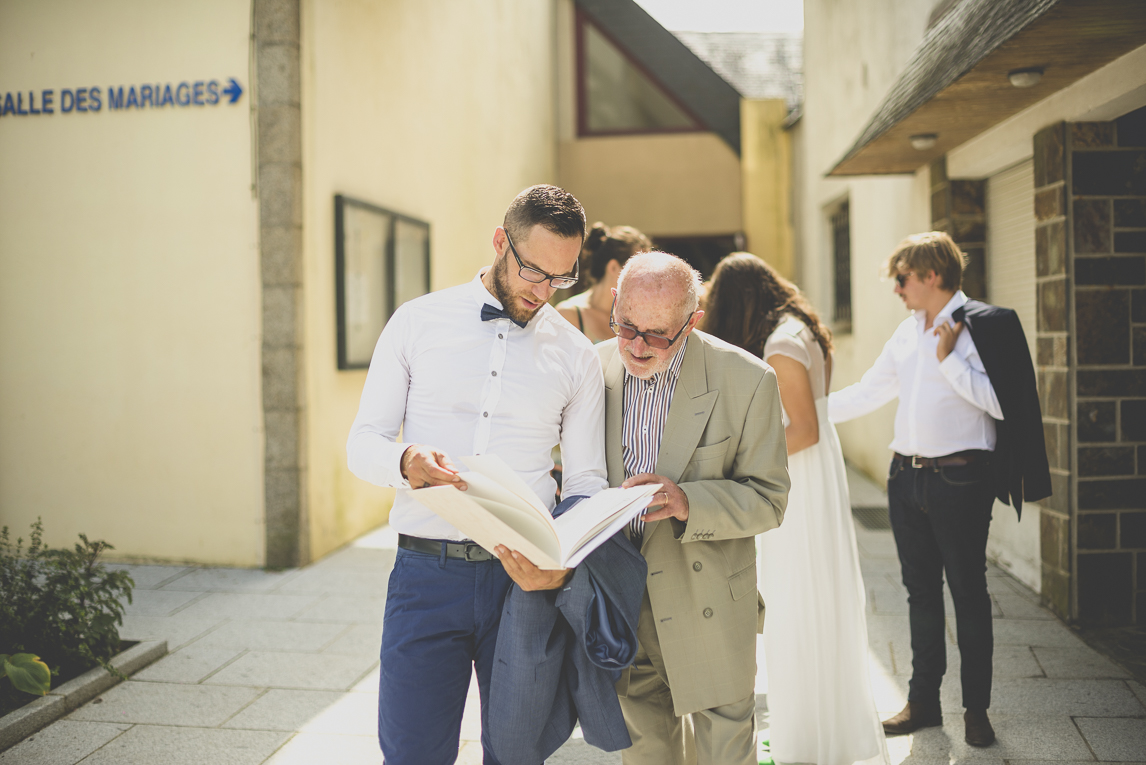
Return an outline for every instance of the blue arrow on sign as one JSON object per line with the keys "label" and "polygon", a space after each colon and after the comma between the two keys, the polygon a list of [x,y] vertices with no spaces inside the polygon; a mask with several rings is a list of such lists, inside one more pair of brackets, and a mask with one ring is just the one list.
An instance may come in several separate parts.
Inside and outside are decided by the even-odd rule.
{"label": "blue arrow on sign", "polygon": [[235,78],[231,77],[229,80],[229,85],[222,90],[223,94],[229,96],[229,103],[232,104],[236,103],[242,94],[243,89]]}

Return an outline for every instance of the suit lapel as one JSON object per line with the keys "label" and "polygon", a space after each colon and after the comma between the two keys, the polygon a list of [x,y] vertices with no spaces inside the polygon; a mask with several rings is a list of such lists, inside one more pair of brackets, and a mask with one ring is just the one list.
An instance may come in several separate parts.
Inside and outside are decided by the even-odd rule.
{"label": "suit lapel", "polygon": [[[718,390],[708,390],[702,339],[693,331],[687,346],[665,425],[655,472],[677,482],[687,466],[707,424],[718,396]],[[622,448],[624,367],[618,351],[612,354],[604,371],[606,394],[606,451],[609,485],[616,486],[624,480],[625,473]],[[646,525],[643,537],[642,551],[646,549],[661,523],[657,521]]]}
{"label": "suit lapel", "polygon": [[610,358],[604,373],[606,404],[606,419],[605,428],[607,469],[609,486],[618,486],[624,479],[624,470],[622,446],[623,416],[623,391],[624,369],[619,352],[614,347],[614,352]]}
{"label": "suit lapel", "polygon": [[[677,483],[689,462],[709,419],[718,395],[716,390],[708,390],[702,342],[695,332],[691,334],[667,416],[655,472]],[[663,522],[657,521],[646,525],[641,551],[647,550],[651,539]],[[672,535],[672,523],[663,523],[665,531],[661,533]]]}
{"label": "suit lapel", "polygon": [[703,343],[695,331],[690,337],[668,414],[657,460],[656,473],[677,482],[687,466],[707,424],[718,396],[718,390],[708,390]]}

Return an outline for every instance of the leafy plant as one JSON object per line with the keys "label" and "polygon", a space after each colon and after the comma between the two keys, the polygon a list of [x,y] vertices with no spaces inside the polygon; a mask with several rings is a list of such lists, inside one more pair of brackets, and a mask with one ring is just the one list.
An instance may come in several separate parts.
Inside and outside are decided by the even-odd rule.
{"label": "leafy plant", "polygon": [[42,696],[50,689],[51,672],[47,665],[40,661],[38,656],[28,653],[21,653],[10,656],[6,654],[0,654],[0,678],[7,677],[14,688],[25,693]]}
{"label": "leafy plant", "polygon": [[[130,604],[134,582],[126,572],[110,570],[98,561],[99,555],[113,546],[103,541],[90,541],[83,533],[72,550],[46,548],[42,540],[42,522],[38,520],[32,524],[28,547],[21,537],[12,545],[7,526],[0,530],[0,650],[10,651],[17,656],[34,650],[55,677],[72,677],[98,665],[119,676],[107,661],[118,652],[120,643],[118,628],[122,623],[125,599]],[[8,688],[0,687],[0,702],[8,692]],[[9,679],[16,682],[5,666]],[[15,655],[6,659],[12,665]]]}

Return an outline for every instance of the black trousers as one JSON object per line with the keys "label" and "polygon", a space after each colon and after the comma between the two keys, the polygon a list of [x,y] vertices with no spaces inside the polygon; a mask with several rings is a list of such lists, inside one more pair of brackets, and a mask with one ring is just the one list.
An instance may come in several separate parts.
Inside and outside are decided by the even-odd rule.
{"label": "black trousers", "polygon": [[944,573],[954,602],[956,617],[956,635],[961,658],[961,677],[964,708],[985,710],[990,704],[993,647],[992,610],[986,582],[986,546],[994,497],[990,477],[990,461],[984,458],[969,465],[934,468],[918,468],[892,463],[888,484],[890,520],[901,564],[902,580],[908,592],[913,671],[908,694],[909,702],[938,704],[940,687],[946,668],[945,611],[943,593]]}

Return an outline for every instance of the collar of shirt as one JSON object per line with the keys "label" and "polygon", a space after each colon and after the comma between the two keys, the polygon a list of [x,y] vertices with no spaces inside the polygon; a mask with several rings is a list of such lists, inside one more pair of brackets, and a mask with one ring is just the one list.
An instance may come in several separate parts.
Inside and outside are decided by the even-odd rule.
{"label": "collar of shirt", "polygon": [[[941,318],[951,318],[955,310],[965,305],[968,300],[967,296],[961,290],[957,290],[950,300],[944,306],[936,316],[933,325]],[[917,322],[919,331],[922,332],[926,321],[926,311],[922,309],[914,311],[914,316]]]}
{"label": "collar of shirt", "polygon": [[647,385],[652,384],[659,385],[662,381],[669,380],[675,381],[679,375],[679,371],[683,361],[688,341],[688,337],[686,336],[680,347],[670,362],[669,366],[663,372],[659,373],[648,379],[637,378],[629,374],[626,367],[624,374],[625,384],[628,384],[630,380],[638,381]]}
{"label": "collar of shirt", "polygon": [[[470,293],[476,305],[477,310],[475,316],[480,318],[482,305],[489,304],[504,311],[505,307],[486,287],[482,279],[490,267],[483,267],[469,283]],[[505,318],[510,327],[517,328],[517,324]],[[528,328],[537,314],[535,314],[523,329]]]}

